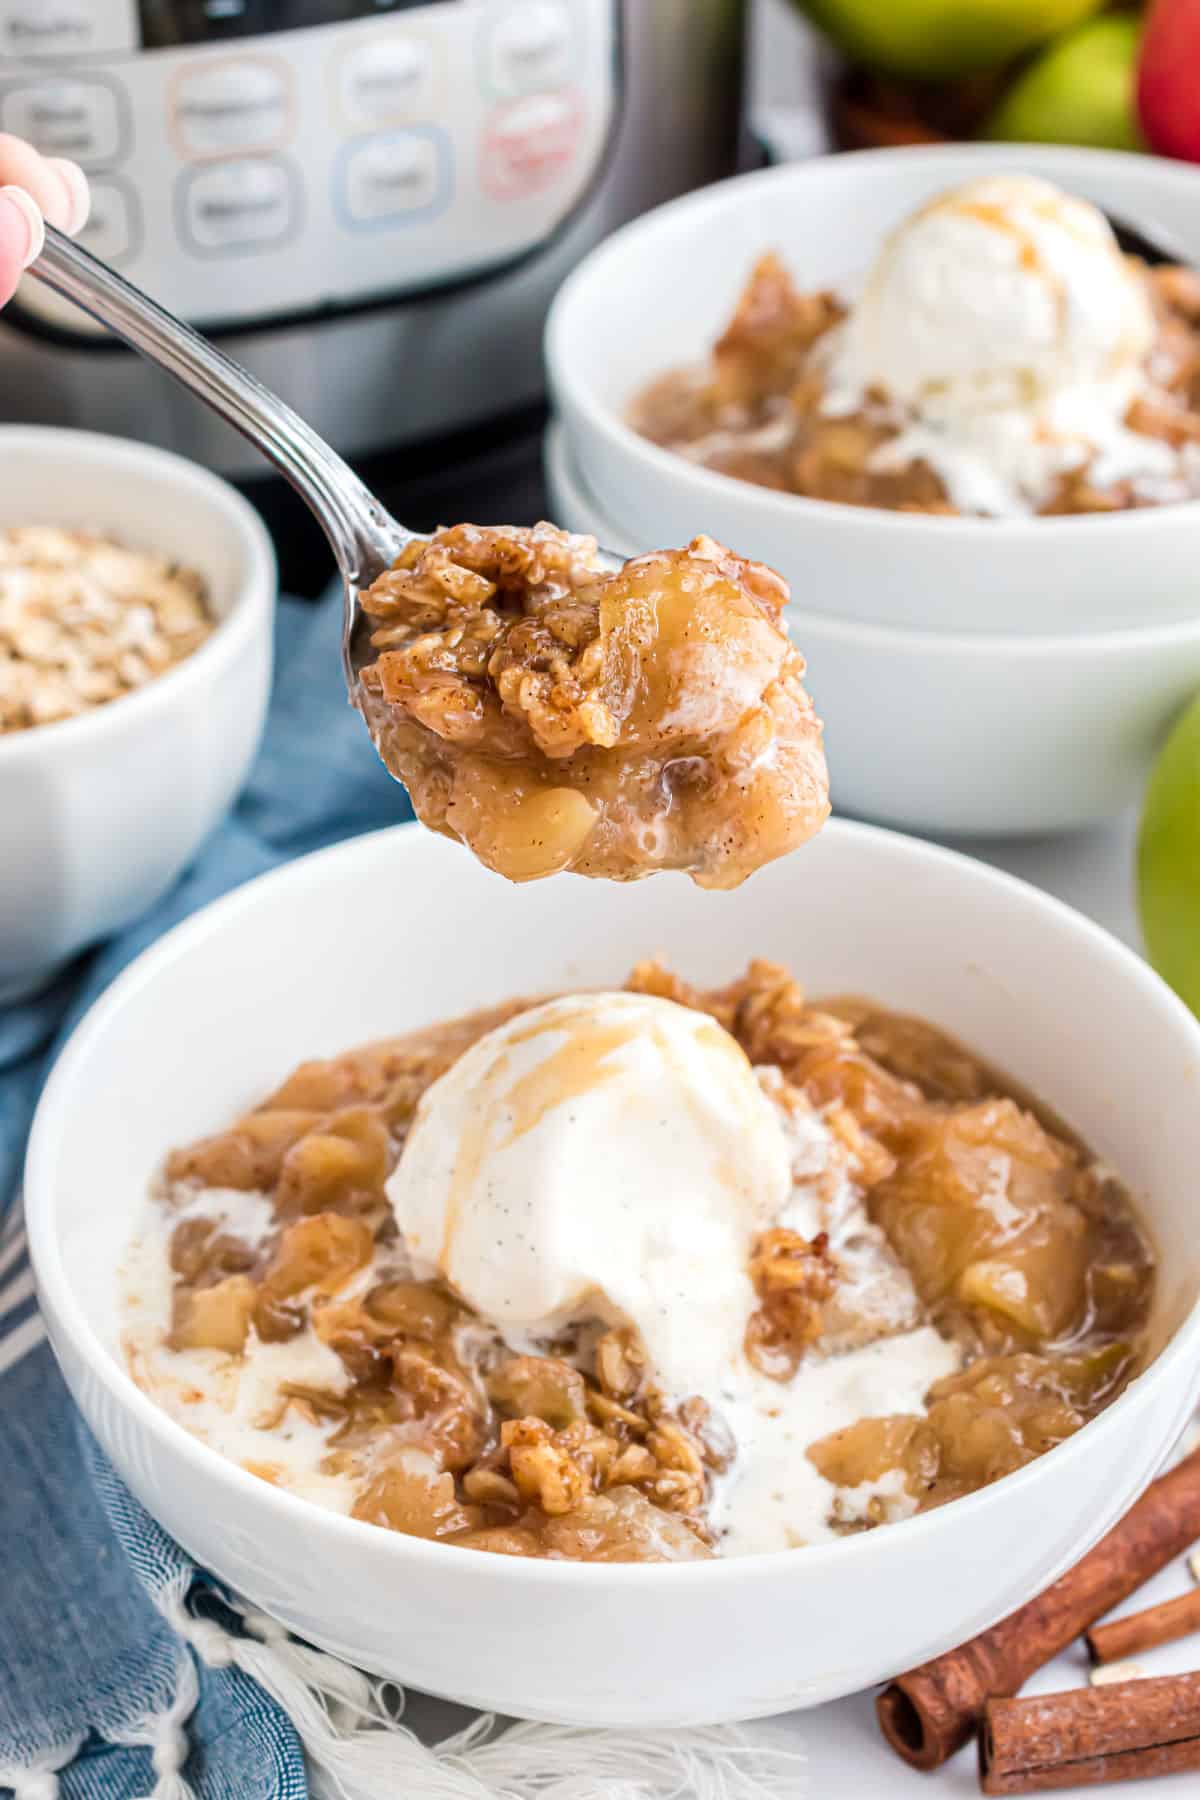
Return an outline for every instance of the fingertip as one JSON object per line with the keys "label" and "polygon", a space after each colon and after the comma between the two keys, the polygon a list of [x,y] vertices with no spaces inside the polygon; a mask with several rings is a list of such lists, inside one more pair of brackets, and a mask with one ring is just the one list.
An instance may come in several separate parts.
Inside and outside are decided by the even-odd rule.
{"label": "fingertip", "polygon": [[48,165],[60,179],[67,192],[68,211],[63,228],[69,235],[75,236],[87,223],[91,207],[91,195],[88,181],[82,167],[67,158],[47,158]]}

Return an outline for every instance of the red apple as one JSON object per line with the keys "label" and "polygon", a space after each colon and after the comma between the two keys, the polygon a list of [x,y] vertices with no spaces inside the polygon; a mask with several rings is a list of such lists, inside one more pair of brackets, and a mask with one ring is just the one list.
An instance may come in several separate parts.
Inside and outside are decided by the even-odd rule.
{"label": "red apple", "polygon": [[1144,135],[1155,152],[1200,163],[1200,0],[1153,0],[1142,39],[1137,84],[1137,106]]}

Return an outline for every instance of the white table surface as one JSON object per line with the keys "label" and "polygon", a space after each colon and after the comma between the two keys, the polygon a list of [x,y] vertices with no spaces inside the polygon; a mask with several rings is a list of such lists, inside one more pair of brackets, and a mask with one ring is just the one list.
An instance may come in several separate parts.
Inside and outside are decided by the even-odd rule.
{"label": "white table surface", "polygon": [[[875,1722],[871,1692],[810,1711],[792,1714],[771,1723],[787,1742],[807,1752],[810,1800],[964,1800],[979,1793],[973,1747],[964,1751],[936,1775],[921,1775],[904,1767],[884,1745]],[[1131,945],[1140,948],[1132,891],[1132,861],[1137,821],[1131,816],[1104,830],[1069,838],[1023,840],[998,844],[957,842],[953,845],[1040,886],[1089,915]],[[429,1742],[459,1728],[469,1715],[447,1704],[412,1694],[408,1719]],[[1048,1692],[1083,1685],[1088,1677],[1083,1649],[1076,1644],[1030,1682],[1025,1692]],[[1127,1800],[1180,1800],[1200,1794],[1200,1777],[1184,1774],[1154,1781],[1121,1784],[1111,1791]],[[1200,1645],[1195,1638],[1145,1654],[1138,1660],[1148,1674],[1178,1673],[1200,1666]],[[1182,1559],[1145,1587],[1119,1611],[1134,1611],[1187,1590],[1192,1582]],[[361,1795],[354,1800],[383,1800],[383,1796]],[[804,1630],[803,1618],[796,1619],[797,1632]]]}

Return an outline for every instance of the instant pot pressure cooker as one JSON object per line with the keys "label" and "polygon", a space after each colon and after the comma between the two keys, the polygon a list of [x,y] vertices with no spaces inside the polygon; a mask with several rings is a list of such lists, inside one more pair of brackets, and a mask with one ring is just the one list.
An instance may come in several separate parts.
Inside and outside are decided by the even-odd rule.
{"label": "instant pot pressure cooker", "polygon": [[[739,150],[743,8],[734,0],[287,0],[0,0],[0,127],[83,164],[93,182],[93,215],[82,241],[179,313],[219,338],[340,448],[357,456],[423,441],[510,415],[540,398],[540,331],[550,295],[588,247],[619,224],[661,200],[734,170]],[[234,434],[47,291],[28,281],[0,325],[0,405],[4,418],[87,426],[169,446],[236,475],[262,467]]]}

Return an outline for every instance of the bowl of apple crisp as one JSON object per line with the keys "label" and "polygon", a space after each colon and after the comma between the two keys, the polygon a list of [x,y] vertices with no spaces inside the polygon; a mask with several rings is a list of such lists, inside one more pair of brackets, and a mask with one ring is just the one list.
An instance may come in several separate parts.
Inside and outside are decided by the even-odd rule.
{"label": "bowl of apple crisp", "polygon": [[0,1001],[34,990],[78,950],[127,924],[160,897],[229,804],[248,771],[266,713],[276,581],[273,550],[256,512],[225,482],[173,455],[125,440],[76,431],[0,426],[0,958]]}
{"label": "bowl of apple crisp", "polygon": [[649,880],[505,879],[444,837],[411,825],[344,844],[254,882],[180,926],[126,970],[78,1028],[49,1079],[33,1130],[25,1187],[30,1244],[50,1338],[87,1423],[139,1499],[202,1564],[299,1635],[369,1670],[476,1706],[569,1723],[670,1725],[761,1716],[851,1692],[959,1642],[1028,1598],[1108,1528],[1159,1464],[1191,1409],[1200,1336],[1200,1265],[1190,1173],[1200,1158],[1200,1025],[1137,957],[1057,902],[974,861],[875,829],[837,821],[730,891],[709,891],[678,868]]}
{"label": "bowl of apple crisp", "polygon": [[[881,151],[818,159],[750,174],[670,203],[618,232],[581,263],[558,294],[547,328],[547,360],[558,414],[584,483],[632,543],[687,537],[700,527],[754,551],[786,576],[803,608],[845,621],[900,629],[1049,636],[1176,624],[1195,618],[1192,542],[1200,493],[1200,274],[1200,172],[1145,156],[1065,148],[983,144]],[[1121,253],[1105,213],[1163,237],[1182,262],[1153,268]]]}

